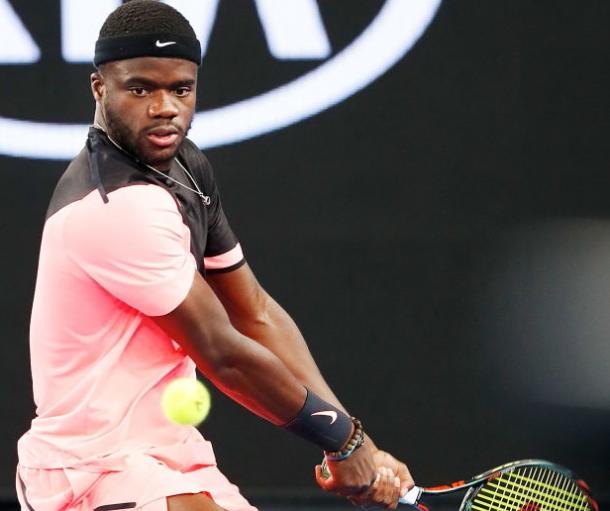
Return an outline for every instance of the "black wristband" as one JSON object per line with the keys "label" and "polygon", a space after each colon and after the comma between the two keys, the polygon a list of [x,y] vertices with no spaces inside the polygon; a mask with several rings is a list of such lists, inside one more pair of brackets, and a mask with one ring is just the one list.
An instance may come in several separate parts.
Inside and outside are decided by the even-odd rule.
{"label": "black wristband", "polygon": [[297,416],[282,427],[317,445],[325,451],[340,451],[351,437],[353,424],[351,418],[339,409],[320,398],[307,388],[307,396],[303,407]]}

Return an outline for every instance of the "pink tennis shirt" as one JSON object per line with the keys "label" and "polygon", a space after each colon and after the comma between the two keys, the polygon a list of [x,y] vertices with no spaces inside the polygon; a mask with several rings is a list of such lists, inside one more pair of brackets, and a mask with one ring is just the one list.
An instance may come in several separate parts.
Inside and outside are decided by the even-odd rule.
{"label": "pink tennis shirt", "polygon": [[[162,389],[173,377],[194,376],[195,364],[149,317],[167,314],[181,303],[189,291],[197,265],[189,249],[190,231],[183,221],[173,197],[164,188],[146,183],[119,188],[108,195],[109,202],[105,204],[97,190],[63,208],[49,218],[44,228],[31,324],[31,358],[36,417],[18,445],[20,465],[29,468],[79,468],[95,472],[122,469],[126,458],[130,453],[145,452],[175,467],[215,464],[212,448],[195,429],[172,424],[163,415],[160,406]],[[206,263],[216,267],[233,264],[243,256],[237,244],[230,252],[210,259]]]}
{"label": "pink tennis shirt", "polygon": [[[187,164],[210,199],[201,202],[199,196],[169,182],[161,183],[146,174],[125,155],[111,145],[102,132],[91,129],[88,147],[71,164],[57,186],[43,232],[31,323],[30,349],[36,417],[18,443],[19,464],[24,469],[70,468],[95,474],[124,469],[131,455],[146,455],[182,472],[215,463],[213,449],[196,428],[174,425],[163,415],[159,402],[166,383],[177,377],[195,377],[195,365],[182,349],[149,318],[169,313],[183,301],[189,291],[196,271],[233,269],[243,262],[243,253],[224,216],[209,164],[193,144],[187,140],[179,158]],[[174,178],[187,183],[183,165],[176,162],[169,171]],[[97,157],[104,162],[98,169]]]}

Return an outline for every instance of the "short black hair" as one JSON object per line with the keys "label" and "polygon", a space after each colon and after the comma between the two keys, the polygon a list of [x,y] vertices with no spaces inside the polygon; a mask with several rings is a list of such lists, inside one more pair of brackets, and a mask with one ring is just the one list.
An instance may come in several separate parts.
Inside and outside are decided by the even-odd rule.
{"label": "short black hair", "polygon": [[131,0],[121,5],[108,16],[101,28],[99,35],[99,39],[138,34],[161,33],[178,35],[190,38],[196,39],[196,34],[188,21],[182,14],[172,7],[157,0]]}

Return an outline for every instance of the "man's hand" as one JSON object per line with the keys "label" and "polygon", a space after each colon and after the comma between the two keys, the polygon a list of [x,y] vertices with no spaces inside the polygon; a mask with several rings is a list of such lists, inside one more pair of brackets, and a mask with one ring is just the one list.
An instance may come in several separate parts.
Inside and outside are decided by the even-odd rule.
{"label": "man's hand", "polygon": [[364,508],[373,507],[384,507],[390,509],[395,509],[398,504],[398,499],[406,493],[414,484],[413,480],[406,465],[400,462],[388,453],[380,450],[374,450],[373,457],[375,462],[377,474],[375,482],[369,490],[358,495],[348,497],[351,502]]}
{"label": "man's hand", "polygon": [[[339,462],[328,462],[330,472],[331,476],[325,479],[318,464],[316,468],[316,480],[321,487],[328,491],[334,491],[340,495],[346,496],[352,503],[365,507],[382,507],[393,509],[397,507],[399,497],[403,495],[414,486],[414,482],[406,465],[396,459],[388,453],[377,449],[373,444],[372,453],[376,474],[372,484],[368,487],[362,487],[360,491],[347,492],[340,490],[332,479],[337,467],[341,470],[345,469],[341,465],[350,459]],[[369,444],[373,443],[371,441],[358,449],[352,456]]]}
{"label": "man's hand", "polygon": [[332,491],[342,496],[349,497],[354,497],[369,491],[376,479],[376,473],[375,464],[371,448],[365,443],[354,451],[347,459],[340,461],[328,461],[326,467],[329,474],[323,474],[321,465],[317,465],[315,468],[316,481],[321,488],[327,491]]}
{"label": "man's hand", "polygon": [[398,478],[400,485],[400,496],[404,496],[415,484],[406,464],[399,461],[387,452],[376,449],[373,455],[377,471],[381,468],[384,467],[390,470]]}

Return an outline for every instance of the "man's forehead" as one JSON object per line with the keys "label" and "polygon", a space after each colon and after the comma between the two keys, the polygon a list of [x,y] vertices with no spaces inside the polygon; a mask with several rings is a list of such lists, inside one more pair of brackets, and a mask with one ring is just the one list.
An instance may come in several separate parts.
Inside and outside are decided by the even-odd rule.
{"label": "man's forehead", "polygon": [[120,60],[109,62],[104,65],[104,74],[107,74],[107,70],[116,77],[122,79],[127,79],[137,76],[145,77],[151,80],[162,81],[189,80],[196,80],[198,67],[195,63],[184,59],[176,58],[154,57],[138,57],[136,58]]}

